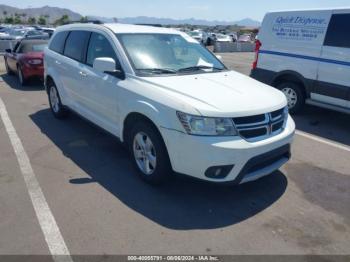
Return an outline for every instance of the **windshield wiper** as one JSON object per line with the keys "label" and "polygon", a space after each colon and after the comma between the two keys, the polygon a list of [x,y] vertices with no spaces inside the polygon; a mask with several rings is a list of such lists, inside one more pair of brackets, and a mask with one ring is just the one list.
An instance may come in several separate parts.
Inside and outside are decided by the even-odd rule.
{"label": "windshield wiper", "polygon": [[153,74],[176,74],[177,72],[176,70],[165,68],[145,68],[143,69],[139,69],[137,70],[142,71]]}
{"label": "windshield wiper", "polygon": [[179,69],[178,72],[195,71],[209,69],[221,71],[225,69],[224,68],[220,68],[212,66],[199,65],[197,66],[192,66],[184,68]]}

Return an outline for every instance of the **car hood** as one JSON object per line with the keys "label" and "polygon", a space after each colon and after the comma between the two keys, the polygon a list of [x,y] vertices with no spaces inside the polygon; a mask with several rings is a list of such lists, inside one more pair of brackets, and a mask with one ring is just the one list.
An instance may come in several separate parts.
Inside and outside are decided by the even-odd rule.
{"label": "car hood", "polygon": [[232,117],[252,115],[270,112],[286,106],[287,102],[283,93],[276,89],[255,80],[249,77],[234,71],[225,71],[227,72],[212,73],[189,75],[153,77],[141,78],[156,87],[160,88],[173,98],[195,108],[201,114],[205,116],[213,116]]}

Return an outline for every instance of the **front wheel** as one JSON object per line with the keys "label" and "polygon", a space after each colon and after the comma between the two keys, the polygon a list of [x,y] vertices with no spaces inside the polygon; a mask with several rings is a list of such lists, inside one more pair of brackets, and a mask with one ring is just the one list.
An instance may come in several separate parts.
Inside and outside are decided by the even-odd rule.
{"label": "front wheel", "polygon": [[158,184],[165,181],[168,176],[172,173],[172,170],[166,147],[162,138],[160,134],[156,128],[151,124],[145,121],[137,123],[135,125],[131,130],[128,143],[130,152],[131,152],[133,159],[133,163],[138,172],[142,179],[149,183],[154,184]]}
{"label": "front wheel", "polygon": [[59,119],[63,118],[67,116],[67,109],[62,105],[60,97],[56,87],[54,84],[50,84],[48,88],[48,92],[50,108],[54,116]]}
{"label": "front wheel", "polygon": [[298,113],[301,110],[305,103],[305,97],[304,93],[302,89],[298,84],[291,82],[284,82],[277,86],[278,89],[282,91],[285,95],[287,99],[289,111],[292,114]]}

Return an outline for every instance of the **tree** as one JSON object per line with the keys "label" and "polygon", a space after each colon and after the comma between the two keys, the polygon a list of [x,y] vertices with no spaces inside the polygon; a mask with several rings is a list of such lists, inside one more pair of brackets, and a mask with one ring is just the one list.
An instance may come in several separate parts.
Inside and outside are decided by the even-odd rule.
{"label": "tree", "polygon": [[62,15],[62,17],[58,19],[54,22],[54,25],[58,26],[61,25],[67,24],[71,21],[70,20],[68,15]]}
{"label": "tree", "polygon": [[87,16],[83,16],[80,18],[80,22],[87,22],[88,21],[88,17]]}
{"label": "tree", "polygon": [[16,13],[13,21],[14,24],[22,24],[23,23],[21,18],[19,14]]}
{"label": "tree", "polygon": [[6,24],[14,24],[14,19],[11,15],[11,17],[5,17],[4,22]]}
{"label": "tree", "polygon": [[3,11],[3,15],[6,16],[7,16],[7,11]]}
{"label": "tree", "polygon": [[50,23],[50,15],[49,14],[45,14],[44,16],[48,24]]}
{"label": "tree", "polygon": [[36,18],[34,17],[29,17],[27,21],[27,23],[32,25],[35,24],[36,24]]}
{"label": "tree", "polygon": [[47,22],[45,18],[46,17],[40,16],[38,20],[38,24],[41,25],[46,25],[47,23]]}

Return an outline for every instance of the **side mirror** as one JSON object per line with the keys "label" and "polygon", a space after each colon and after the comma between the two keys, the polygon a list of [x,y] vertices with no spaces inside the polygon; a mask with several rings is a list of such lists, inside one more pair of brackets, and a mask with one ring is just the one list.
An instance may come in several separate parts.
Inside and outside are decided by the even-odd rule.
{"label": "side mirror", "polygon": [[13,51],[10,49],[5,49],[6,54],[7,53],[11,53]]}
{"label": "side mirror", "polygon": [[109,74],[123,80],[125,79],[125,74],[123,70],[121,69],[116,69],[116,63],[114,59],[113,58],[105,57],[98,57],[100,58],[96,58],[93,63],[93,67],[95,70],[100,72]]}

